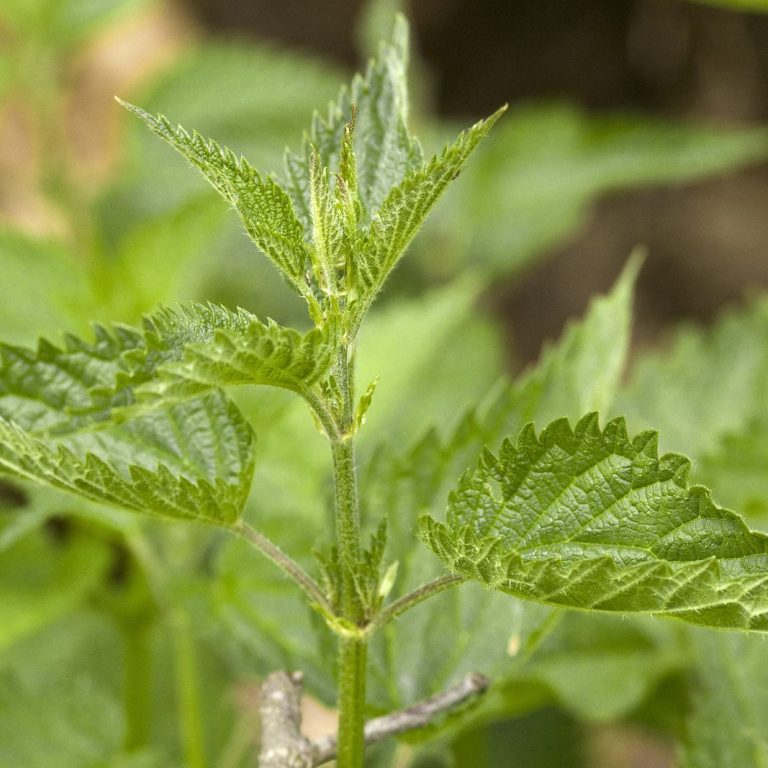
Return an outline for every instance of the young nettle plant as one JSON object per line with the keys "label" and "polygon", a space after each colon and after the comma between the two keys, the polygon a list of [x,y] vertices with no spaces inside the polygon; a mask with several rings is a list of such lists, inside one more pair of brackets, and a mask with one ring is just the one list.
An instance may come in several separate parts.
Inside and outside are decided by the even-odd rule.
{"label": "young nettle plant", "polygon": [[[588,413],[573,427],[562,417],[537,433],[532,425],[494,451],[467,458],[442,522],[427,514],[391,525],[421,538],[444,564],[446,572],[395,599],[390,598],[396,579],[397,546],[387,548],[387,518],[363,521],[377,532],[367,548],[362,540],[355,443],[369,407],[374,407],[374,384],[358,392],[354,378],[355,346],[367,312],[428,213],[504,110],[471,127],[438,155],[426,161],[406,122],[406,26],[399,20],[392,40],[323,118],[316,116],[300,154],[288,153],[282,180],[261,174],[224,147],[126,104],[200,171],[238,213],[249,236],[304,299],[314,328],[304,333],[218,306],[196,304],[158,311],[140,328],[97,328],[93,342],[67,336],[62,347],[41,341],[36,351],[5,345],[0,370],[0,469],[126,509],[215,525],[240,535],[293,579],[338,641],[338,733],[313,743],[300,735],[300,678],[278,671],[263,684],[261,766],[316,766],[335,757],[340,768],[362,767],[367,743],[420,727],[483,692],[489,682],[478,673],[412,707],[365,722],[368,643],[397,617],[440,593],[472,579],[521,599],[585,610],[672,616],[697,624],[757,631],[768,630],[768,537],[750,531],[735,513],[716,507],[705,488],[688,486],[689,461],[678,455],[659,456],[652,431],[629,437],[622,418],[600,427],[596,413]],[[317,579],[243,517],[256,457],[252,428],[224,389],[248,383],[288,389],[306,401],[330,447],[334,486],[335,546],[320,553]],[[556,376],[561,359],[553,352],[547,373],[534,373],[481,416],[467,415],[449,446],[428,438],[416,448],[405,471],[383,458],[379,479],[394,494],[414,473],[437,479],[477,436],[490,443],[513,414],[532,419],[548,413],[546,375]],[[633,261],[613,294],[593,311],[594,339],[601,335],[605,366],[582,371],[597,391],[617,373],[620,362],[610,351],[619,328],[612,323],[627,306],[636,265]],[[558,353],[566,359],[582,342],[574,335]]]}

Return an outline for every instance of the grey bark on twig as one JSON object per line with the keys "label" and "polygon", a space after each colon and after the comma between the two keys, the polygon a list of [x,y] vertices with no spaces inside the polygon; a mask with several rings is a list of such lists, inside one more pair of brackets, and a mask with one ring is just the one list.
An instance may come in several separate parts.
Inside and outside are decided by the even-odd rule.
{"label": "grey bark on twig", "polygon": [[[301,712],[302,678],[300,673],[289,674],[281,671],[270,674],[260,686],[261,742],[259,768],[315,768],[335,758],[337,747],[336,735],[332,735],[311,741],[301,734]],[[489,687],[489,680],[481,674],[469,673],[456,685],[411,706],[368,721],[365,727],[365,744],[371,744],[428,725],[439,715],[454,709],[484,692]]]}
{"label": "grey bark on twig", "polygon": [[301,712],[302,678],[301,672],[289,674],[279,670],[269,675],[260,686],[261,746],[259,756],[259,768],[312,768],[315,764],[311,743],[301,733]]}
{"label": "grey bark on twig", "polygon": [[[469,673],[457,684],[407,708],[367,721],[365,728],[365,743],[370,744],[419,728],[427,726],[440,714],[455,708],[482,693],[488,688],[490,681],[484,676],[478,673]],[[311,742],[315,767],[334,759],[336,753],[336,736],[328,736]]]}

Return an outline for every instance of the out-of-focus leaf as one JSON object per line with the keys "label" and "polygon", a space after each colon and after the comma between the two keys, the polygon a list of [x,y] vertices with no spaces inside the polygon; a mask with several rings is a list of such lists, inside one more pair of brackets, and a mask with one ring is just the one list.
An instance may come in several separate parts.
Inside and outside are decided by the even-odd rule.
{"label": "out-of-focus leaf", "polygon": [[[557,625],[543,640],[535,652],[521,659],[511,656],[510,667],[504,683],[504,695],[512,712],[517,701],[525,701],[527,686],[535,685],[544,686],[549,690],[552,700],[580,718],[595,721],[615,720],[634,710],[663,678],[671,673],[688,667],[690,660],[683,626],[634,617],[614,617],[568,612],[561,616]],[[516,635],[510,638],[509,651],[517,649]]]}
{"label": "out-of-focus leaf", "polygon": [[43,768],[51,765],[52,758],[60,768],[177,768],[178,764],[161,754],[143,750],[129,754],[122,752],[126,725],[121,698],[121,639],[108,619],[86,611],[79,611],[29,638],[0,659],[0,764],[22,768]]}
{"label": "out-of-focus leaf", "polygon": [[117,18],[151,4],[152,0],[5,0],[0,8],[0,18],[11,28],[28,37],[34,37],[60,48],[70,48],[92,35]]}
{"label": "out-of-focus leaf", "polygon": [[215,234],[220,231],[226,208],[206,195],[201,199],[194,199],[169,214],[158,216],[130,231],[120,243],[114,263],[112,295],[108,299],[113,318],[125,322],[136,322],[145,313],[159,305],[198,299],[202,257],[213,247]]}
{"label": "out-of-focus leaf", "polygon": [[81,536],[71,537],[65,541],[57,542],[40,531],[28,535],[0,554],[0,653],[29,635],[60,618],[81,604],[102,577],[109,560],[109,550],[101,542]]}
{"label": "out-of-focus leaf", "polygon": [[764,768],[768,763],[768,725],[764,714],[768,711],[768,678],[765,661],[765,643],[758,638],[741,635],[696,632],[694,646],[698,677],[694,685],[693,707],[688,723],[681,758],[682,768]]}
{"label": "out-of-focus leaf", "polygon": [[662,451],[678,451],[697,459],[720,449],[721,440],[728,434],[737,434],[762,412],[768,388],[768,301],[756,300],[744,308],[725,313],[710,330],[686,328],[679,331],[669,349],[652,353],[638,362],[628,384],[620,394],[613,412],[625,415],[632,430],[652,428],[659,431]]}
{"label": "out-of-focus leaf", "polygon": [[752,521],[765,528],[768,511],[768,429],[768,420],[763,416],[755,419],[738,432],[727,434],[723,437],[718,448],[703,457],[695,474],[696,480],[716,489],[715,495],[718,502],[734,509],[740,509],[745,515],[756,518]]}
{"label": "out-of-focus leaf", "polygon": [[30,344],[41,334],[58,334],[64,329],[75,332],[86,330],[88,322],[97,317],[96,303],[86,279],[84,269],[73,254],[64,247],[51,241],[35,240],[7,230],[0,233],[0,336],[4,341]]}
{"label": "out-of-focus leaf", "polygon": [[444,263],[462,263],[467,259],[494,272],[518,270],[537,255],[563,241],[586,222],[590,204],[602,193],[631,186],[680,182],[714,174],[765,157],[768,152],[768,133],[763,129],[725,130],[629,116],[590,116],[571,106],[526,107],[509,114],[478,151],[442,208],[436,212],[434,226],[428,230],[440,236],[438,274],[445,272]]}
{"label": "out-of-focus leaf", "polygon": [[[503,369],[502,341],[478,302],[479,286],[467,281],[459,281],[447,287],[434,290],[419,298],[392,302],[369,316],[363,326],[355,366],[357,388],[361,393],[375,378],[380,377],[360,435],[361,444],[369,448],[391,438],[396,443],[411,440],[433,424],[440,425],[440,434],[445,435],[455,427],[459,417],[456,406],[479,401],[500,376]],[[422,396],[428,388],[429,398]]]}

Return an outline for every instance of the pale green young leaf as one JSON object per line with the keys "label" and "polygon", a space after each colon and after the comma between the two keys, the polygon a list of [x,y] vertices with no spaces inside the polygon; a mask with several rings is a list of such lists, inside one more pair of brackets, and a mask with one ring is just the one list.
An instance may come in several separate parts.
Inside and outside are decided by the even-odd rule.
{"label": "pale green young leaf", "polygon": [[190,134],[180,126],[175,127],[162,115],[154,116],[137,107],[121,101],[124,106],[136,114],[156,133],[187,159],[238,212],[248,234],[258,247],[273,261],[299,293],[306,295],[309,290],[305,272],[309,261],[309,249],[304,240],[304,230],[295,213],[289,195],[269,176],[263,175],[251,167],[243,157],[239,158],[230,150],[194,132]]}
{"label": "pale green young leaf", "polygon": [[390,189],[401,181],[407,173],[422,164],[422,153],[419,144],[410,134],[406,124],[408,108],[406,75],[408,52],[408,27],[404,17],[397,17],[391,41],[381,43],[377,57],[370,62],[365,74],[356,76],[350,88],[343,88],[336,101],[330,104],[327,118],[315,113],[310,131],[299,154],[285,153],[286,186],[298,214],[308,230],[312,221],[309,182],[312,152],[317,151],[320,165],[332,173],[338,169],[345,127],[356,113],[353,143],[357,166],[358,192],[366,220],[370,220],[382,204]]}
{"label": "pale green young leaf", "polygon": [[689,461],[678,454],[658,456],[655,433],[645,432],[630,440],[622,419],[613,420],[601,431],[594,413],[585,417],[572,429],[565,418],[552,423],[538,437],[530,425],[521,432],[516,444],[505,441],[498,456],[486,450],[477,469],[466,474],[450,499],[447,523],[440,523],[428,515],[420,517],[421,536],[451,570],[524,599],[583,609],[669,615],[695,623],[762,631],[768,631],[768,537],[748,530],[738,515],[713,505],[708,490],[700,486],[688,487]]}
{"label": "pale green young leaf", "polygon": [[488,118],[479,122],[459,135],[454,142],[425,164],[411,171],[395,186],[391,187],[374,217],[358,257],[352,264],[352,282],[357,295],[352,311],[352,327],[356,328],[389,274],[396,265],[432,208],[451,182],[459,175],[468,157],[507,108],[503,107]]}
{"label": "pale green young leaf", "polygon": [[101,502],[137,511],[224,525],[234,524],[239,517],[248,494],[253,467],[253,434],[235,406],[220,392],[188,401],[121,424],[93,429],[80,429],[51,436],[34,436],[12,421],[0,417],[0,472],[46,484]]}

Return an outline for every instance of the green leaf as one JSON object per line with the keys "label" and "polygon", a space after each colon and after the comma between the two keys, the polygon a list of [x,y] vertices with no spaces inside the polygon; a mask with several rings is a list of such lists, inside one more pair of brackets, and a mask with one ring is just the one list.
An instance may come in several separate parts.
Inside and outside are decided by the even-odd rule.
{"label": "green leaf", "polygon": [[338,327],[333,316],[321,326],[304,334],[269,321],[266,325],[243,310],[233,313],[214,305],[191,305],[177,310],[164,309],[148,318],[145,323],[147,343],[146,350],[136,356],[138,376],[143,380],[154,379],[138,389],[139,395],[171,400],[195,396],[219,387],[246,384],[264,384],[284,388],[308,396],[311,389],[328,371],[336,357]]}
{"label": "green leaf", "polygon": [[425,164],[407,173],[400,183],[390,188],[379,209],[373,218],[370,229],[361,250],[352,264],[352,283],[358,295],[352,310],[352,327],[356,328],[389,274],[396,265],[432,208],[451,182],[459,175],[468,157],[507,108],[503,107],[487,119],[479,122],[459,135],[454,142]]}
{"label": "green leaf", "polygon": [[754,419],[741,429],[724,435],[718,448],[704,455],[696,468],[695,476],[698,481],[716,489],[716,499],[730,508],[739,509],[763,529],[768,515],[768,476],[765,469],[768,464],[768,420],[763,416]]}
{"label": "green leaf", "polygon": [[129,13],[133,13],[147,5],[147,0],[7,0],[0,11],[0,18],[12,28],[16,28],[27,37],[42,38],[49,47],[72,48],[110,23]]}
{"label": "green leaf", "polygon": [[[151,113],[161,111],[174,115],[183,125],[195,126],[203,135],[214,136],[222,143],[249,158],[254,167],[272,172],[281,170],[286,137],[301,135],[307,117],[318,104],[327,103],[336,92],[342,75],[325,60],[264,45],[230,39],[225,42],[204,41],[173,61],[139,90],[133,99]],[[124,126],[127,136],[125,165],[117,186],[98,202],[103,228],[117,238],[151,218],[174,211],[208,190],[200,177],[190,173],[187,163],[179,156],[169,156],[168,149],[135,120]],[[232,250],[231,246],[219,258],[226,262]],[[240,246],[249,244],[239,237],[234,241]]]}
{"label": "green leaf", "polygon": [[[480,286],[472,280],[463,280],[428,292],[418,297],[391,301],[367,317],[361,332],[355,360],[355,379],[360,392],[372,381],[379,379],[372,405],[366,414],[365,427],[359,432],[360,448],[365,451],[390,440],[395,446],[410,442],[433,424],[441,424],[441,435],[450,434],[463,414],[456,412],[457,402],[478,402],[488,393],[489,385],[498,380],[504,369],[503,341],[497,328],[480,304]],[[429,382],[429,398],[423,398],[425,382]]]}
{"label": "green leaf", "polygon": [[677,617],[695,623],[763,631],[768,630],[768,537],[749,531],[738,516],[713,504],[705,487],[688,487],[689,461],[672,453],[658,458],[655,433],[645,432],[629,440],[623,420],[617,418],[600,431],[595,414],[584,417],[572,431],[566,419],[555,421],[537,437],[532,427],[523,429],[516,444],[505,441],[498,456],[486,451],[477,469],[465,475],[450,500],[447,525],[427,515],[420,518],[421,536],[451,570],[522,598],[582,609],[659,614]]}
{"label": "green leaf", "polygon": [[693,656],[697,667],[692,700],[692,710],[687,723],[680,764],[684,768],[765,768],[768,764],[768,731],[764,715],[768,708],[768,678],[766,678],[765,645],[762,638],[720,633],[697,633],[693,639]]}
{"label": "green leaf", "polygon": [[0,336],[7,341],[31,344],[39,333],[53,333],[65,328],[75,331],[85,330],[89,321],[97,315],[97,306],[81,265],[74,254],[58,243],[34,239],[10,231],[0,232]]}
{"label": "green leaf", "polygon": [[718,449],[725,435],[739,433],[764,410],[764,394],[768,378],[768,300],[759,299],[742,308],[724,313],[710,330],[687,327],[679,331],[668,349],[652,353],[639,361],[628,384],[618,399],[614,412],[624,414],[633,428],[653,428],[659,430],[663,449],[682,452],[696,459]]}
{"label": "green leaf", "polygon": [[0,657],[12,646],[24,642],[29,636],[64,616],[85,602],[104,576],[109,565],[110,553],[108,546],[98,540],[75,533],[63,541],[56,541],[39,529],[29,534],[0,553],[0,614],[3,618],[0,634]]}
{"label": "green leaf", "polygon": [[309,181],[313,148],[317,151],[320,166],[331,172],[338,170],[344,130],[354,115],[355,126],[353,144],[357,167],[357,186],[365,217],[368,222],[380,207],[391,189],[422,162],[421,148],[409,132],[406,124],[408,105],[406,75],[408,51],[408,27],[404,17],[397,17],[391,41],[381,43],[378,56],[369,63],[365,75],[355,77],[350,88],[343,88],[336,101],[329,106],[327,119],[315,113],[310,134],[306,137],[301,154],[285,153],[286,185],[296,210],[309,232],[312,220]]}
{"label": "green leaf", "polygon": [[[25,430],[38,433],[68,432],[94,420],[103,419],[113,405],[131,402],[130,392],[115,392],[115,386],[119,374],[128,370],[123,355],[142,346],[144,338],[137,330],[121,326],[108,330],[100,326],[94,326],[94,342],[86,342],[70,334],[65,335],[63,347],[58,347],[43,339],[39,341],[36,349],[0,344],[0,416],[12,421]],[[101,391],[109,393],[109,397],[96,398],[95,393]]]}
{"label": "green leaf", "polygon": [[248,494],[253,466],[253,435],[233,403],[219,392],[206,397],[188,401],[118,425],[57,435],[52,438],[35,437],[12,421],[0,417],[0,471],[22,478],[44,483],[102,502],[138,511],[223,525],[233,524],[239,517]]}
{"label": "green leaf", "polygon": [[[398,578],[392,594],[395,598],[442,572],[442,565],[427,559],[413,533],[418,516],[426,512],[439,516],[457,476],[473,461],[486,445],[496,446],[504,434],[520,429],[528,421],[544,422],[563,413],[576,413],[587,403],[596,408],[610,408],[629,346],[632,294],[638,263],[633,260],[608,296],[595,298],[582,322],[571,324],[557,344],[546,351],[538,365],[515,382],[493,392],[484,407],[468,412],[446,436],[435,428],[407,449],[382,448],[374,454],[361,479],[365,519],[378,520],[387,517],[390,548],[387,558],[399,560]],[[524,650],[527,636],[537,633],[547,620],[548,610],[532,603],[522,604],[477,585],[468,584],[441,594],[399,618],[396,627],[387,627],[375,641],[371,652],[376,661],[371,682],[372,695],[389,707],[404,706],[455,681],[459,675],[477,669],[500,681],[514,672],[508,650],[508,639],[515,634],[517,644]],[[369,416],[369,427],[376,428],[377,408],[387,397],[383,381]],[[414,367],[414,382],[429,374],[429,367]],[[428,645],[420,641],[427,632],[434,641]],[[393,400],[390,412],[397,418],[397,402]],[[449,420],[450,411],[439,415],[440,420]],[[471,381],[471,369],[460,374]],[[408,418],[418,419],[421,414],[408,412]],[[458,296],[453,300],[460,308],[463,304]],[[429,349],[429,335],[421,343]],[[521,615],[527,630],[520,631]],[[392,357],[397,355],[397,344],[393,344]],[[447,336],[453,337],[454,331],[446,327]],[[459,379],[456,371],[447,380]]]}
{"label": "green leaf", "polygon": [[[139,321],[144,313],[152,310],[159,304],[167,305],[172,303],[196,298],[199,288],[201,259],[212,247],[217,234],[221,232],[224,209],[217,201],[206,195],[191,200],[172,212],[149,218],[130,231],[119,241],[111,275],[115,287],[106,301],[110,307],[112,317],[131,323]],[[131,286],[127,292],[124,286]]]}
{"label": "green leaf", "polygon": [[[399,545],[408,549],[412,523],[421,512],[430,510],[437,514],[456,478],[477,456],[485,445],[497,446],[503,435],[520,430],[528,421],[544,424],[564,414],[574,419],[587,410],[609,410],[619,384],[630,342],[633,288],[640,262],[632,258],[609,295],[593,299],[584,320],[569,326],[558,343],[545,350],[538,364],[513,383],[504,383],[500,391],[494,390],[483,407],[467,411],[446,438],[436,429],[429,430],[406,451],[397,454],[383,447],[373,456],[368,474],[363,480],[371,483],[362,497],[370,497],[375,506],[371,518],[390,513],[390,537],[400,535]],[[438,332],[452,336],[459,331],[446,324],[449,306],[455,307],[460,325],[470,322],[459,312],[462,306],[470,306],[466,298],[447,290],[435,305],[435,320],[443,312],[443,322],[426,325],[431,332],[420,343],[429,348]],[[386,430],[386,424],[377,422],[376,407],[384,408],[385,420],[397,420],[400,408],[405,410],[405,425],[419,419],[419,413],[410,411],[395,400],[389,405],[384,382],[378,389],[376,403],[369,416],[369,427]],[[364,344],[359,372],[370,378],[376,372],[367,359]],[[417,381],[429,375],[429,364],[415,368],[408,378]],[[387,350],[379,332],[372,337],[378,348]],[[387,353],[393,360],[398,356],[397,335],[392,350]],[[428,308],[416,307],[415,315],[424,316]],[[451,382],[461,374],[453,370],[448,378]],[[363,332],[376,327],[376,316]],[[447,392],[445,401],[455,403],[452,393]],[[444,420],[449,415],[448,409],[445,414],[435,414]],[[392,320],[393,310],[386,314]],[[400,386],[407,386],[407,378]]]}
{"label": "green leaf", "polygon": [[[81,610],[71,614],[18,644],[2,658],[0,666],[0,764],[28,768],[43,768],[51,764],[52,754],[59,768],[170,768],[181,764],[155,749],[123,751],[129,723],[121,698],[124,654],[121,637],[111,619],[94,611]],[[173,721],[166,706],[156,720],[153,735],[159,742]]]}
{"label": "green leaf", "polygon": [[668,622],[653,621],[645,617],[624,617],[568,611],[555,614],[558,620],[554,630],[545,635],[533,652],[526,653],[524,648],[518,651],[517,634],[510,637],[510,669],[504,680],[504,696],[512,713],[517,701],[525,702],[534,686],[544,686],[557,703],[578,717],[591,721],[614,721],[637,709],[665,677],[688,668],[690,664],[690,653],[683,626]]}
{"label": "green leaf", "polygon": [[[135,402],[135,386],[147,380],[161,363],[177,352],[175,347],[156,344],[148,329],[146,337],[133,329],[118,326],[110,332],[97,326],[92,344],[68,335],[62,349],[42,340],[36,350],[8,346],[0,347],[0,469],[15,476],[44,483],[100,501],[132,509],[227,524],[238,518],[248,493],[253,465],[253,434],[236,407],[219,391],[151,412],[122,423],[112,419],[115,409]],[[211,333],[210,321],[230,321],[242,317],[208,306],[195,315],[199,323],[187,323],[179,334],[184,338],[165,336],[164,342],[177,341]]]}
{"label": "green leaf", "polygon": [[188,134],[181,126],[174,127],[163,115],[154,116],[126,102],[119,102],[136,114],[156,133],[201,171],[210,184],[237,210],[248,234],[255,243],[278,267],[300,294],[305,295],[309,290],[305,273],[309,260],[309,249],[304,240],[304,230],[295,213],[289,196],[271,177],[263,175],[251,167],[243,157],[238,158],[232,151],[197,133]]}

